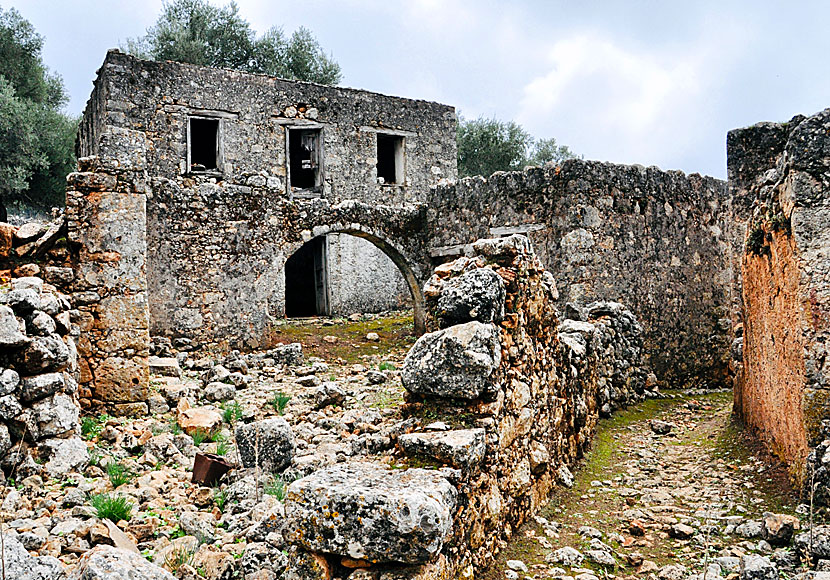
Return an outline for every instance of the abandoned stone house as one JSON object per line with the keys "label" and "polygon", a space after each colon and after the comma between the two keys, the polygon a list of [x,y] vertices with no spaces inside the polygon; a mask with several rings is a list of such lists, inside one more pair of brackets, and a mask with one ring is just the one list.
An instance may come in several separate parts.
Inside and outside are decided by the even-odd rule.
{"label": "abandoned stone house", "polygon": [[[436,565],[474,570],[486,565],[506,526],[527,519],[557,481],[557,467],[570,465],[589,442],[597,416],[639,399],[653,386],[734,388],[735,410],[790,467],[794,478],[830,485],[830,280],[829,109],[814,115],[732,131],[727,138],[729,182],[695,174],[582,160],[456,181],[455,112],[445,105],[183,64],[146,62],[112,50],[104,61],[80,128],[78,172],[68,175],[65,219],[43,237],[67,233],[69,267],[64,290],[71,296],[72,325],[66,324],[70,302],[55,302],[53,330],[45,336],[21,337],[14,311],[0,306],[23,360],[0,363],[21,369],[37,392],[24,401],[36,418],[62,408],[77,421],[78,401],[122,415],[148,413],[150,335],[166,335],[221,349],[270,347],[272,326],[279,317],[388,308],[404,292],[412,299],[416,333],[432,330],[411,350],[403,381],[411,397],[424,404],[451,405],[484,421],[468,433],[480,451],[464,472],[464,505],[472,508],[453,524],[456,489],[437,472],[429,476],[442,493],[439,543],[434,551],[408,559],[409,539],[399,542],[407,563],[431,561],[447,538]],[[486,347],[475,372],[488,371],[471,382],[443,342]],[[66,354],[45,390],[37,373],[48,345]],[[22,313],[44,282],[21,276],[14,305]],[[353,477],[402,479],[384,469],[346,466]],[[305,550],[338,554],[342,547],[298,537]],[[447,319],[446,295],[466,307],[462,317]],[[320,469],[322,488],[343,474]],[[488,311],[469,304],[490,295]],[[473,292],[484,279],[492,284],[488,292]]]}
{"label": "abandoned stone house", "polygon": [[146,212],[147,276],[151,333],[188,335],[205,328],[215,333],[238,332],[241,323],[259,333],[276,317],[382,311],[409,300],[409,288],[395,264],[371,242],[343,233],[318,234],[299,245],[281,245],[283,225],[272,210],[283,200],[322,200],[333,205],[353,198],[369,204],[400,205],[424,201],[429,188],[443,179],[456,177],[455,116],[453,107],[349,89],[282,80],[259,75],[173,63],[146,62],[112,50],[101,67],[82,122],[78,144],[79,156],[121,157],[118,140],[108,137],[107,131],[127,130],[143,139],[147,185]]}

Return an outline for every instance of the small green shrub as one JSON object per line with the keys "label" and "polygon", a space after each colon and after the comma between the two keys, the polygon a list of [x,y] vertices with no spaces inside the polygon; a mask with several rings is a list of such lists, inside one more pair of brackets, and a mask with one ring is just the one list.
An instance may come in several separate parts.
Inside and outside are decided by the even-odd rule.
{"label": "small green shrub", "polygon": [[791,228],[791,224],[789,219],[782,213],[778,213],[773,216],[770,220],[771,228],[775,231],[782,231],[789,232]]}
{"label": "small green shrub", "polygon": [[285,500],[287,489],[287,482],[280,476],[275,476],[264,486],[264,491],[265,493],[274,497],[281,502]]}
{"label": "small green shrub", "polygon": [[281,415],[283,415],[286,407],[291,398],[291,396],[283,392],[277,392],[274,396],[268,403]]}
{"label": "small green shrub", "polygon": [[380,371],[395,370],[396,366],[392,363],[387,361],[383,361],[385,362],[380,363],[379,367],[378,367]]}
{"label": "small green shrub", "polygon": [[106,518],[114,522],[122,520],[129,521],[133,507],[126,497],[107,493],[91,495],[89,499],[90,504],[96,511],[97,517],[102,519]]}
{"label": "small green shrub", "polygon": [[226,441],[221,441],[217,444],[215,454],[221,456],[226,456],[229,452],[231,448],[230,444]]}
{"label": "small green shrub", "polygon": [[179,435],[183,433],[182,429],[178,423],[174,418],[170,423],[170,432],[174,435]]}
{"label": "small green shrub", "polygon": [[115,489],[127,483],[132,479],[134,474],[124,466],[118,463],[113,462],[108,464],[106,468],[107,474],[114,489]]}
{"label": "small green shrub", "polygon": [[240,420],[243,416],[243,408],[236,400],[228,404],[223,404],[223,419],[227,424],[231,425]]}
{"label": "small green shrub", "polygon": [[188,546],[183,545],[176,548],[169,554],[165,558],[164,565],[174,573],[175,573],[183,566],[192,564],[194,558],[195,550]]}
{"label": "small green shrub", "polygon": [[204,442],[211,442],[215,440],[218,435],[218,431],[210,431],[203,429],[198,429],[193,432],[191,436],[193,440],[195,446],[200,446]]}
{"label": "small green shrub", "polygon": [[83,438],[89,440],[98,436],[102,430],[105,423],[110,418],[107,414],[103,414],[98,417],[85,416],[81,418],[81,430]]}
{"label": "small green shrub", "polygon": [[214,488],[213,495],[213,499],[215,504],[220,511],[220,512],[224,512],[224,508],[226,504],[228,499],[228,494],[226,489],[222,489],[218,488]]}
{"label": "small green shrub", "polygon": [[748,233],[746,244],[746,250],[748,253],[752,253],[756,255],[762,255],[766,247],[766,235],[761,226],[756,224]]}

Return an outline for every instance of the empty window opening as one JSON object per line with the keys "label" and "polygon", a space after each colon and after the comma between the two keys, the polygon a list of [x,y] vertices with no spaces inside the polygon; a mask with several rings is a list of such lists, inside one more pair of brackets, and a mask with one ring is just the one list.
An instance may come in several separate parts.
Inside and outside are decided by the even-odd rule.
{"label": "empty window opening", "polygon": [[288,131],[290,184],[292,188],[301,189],[319,189],[322,185],[322,154],[321,131],[317,129],[292,129]]}
{"label": "empty window opening", "polygon": [[399,136],[377,133],[377,174],[379,183],[394,184],[404,183],[403,174],[404,159],[403,154],[404,148],[403,146],[404,138]]}
{"label": "empty window opening", "polygon": [[305,317],[329,314],[328,299],[326,252],[326,238],[322,236],[313,239],[305,244],[288,259],[285,266],[285,317]]}
{"label": "empty window opening", "polygon": [[195,118],[189,118],[189,137],[190,171],[205,171],[218,169],[219,153],[219,119]]}

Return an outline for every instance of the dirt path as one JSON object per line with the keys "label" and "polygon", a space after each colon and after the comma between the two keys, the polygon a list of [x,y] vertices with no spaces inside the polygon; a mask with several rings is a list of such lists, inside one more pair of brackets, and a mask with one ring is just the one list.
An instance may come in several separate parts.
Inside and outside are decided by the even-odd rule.
{"label": "dirt path", "polygon": [[[795,514],[797,504],[786,484],[786,477],[779,468],[770,468],[758,457],[731,418],[731,393],[711,393],[702,395],[680,395],[670,400],[652,400],[601,422],[593,448],[577,471],[572,489],[559,488],[538,518],[518,531],[496,565],[483,577],[487,580],[507,578],[539,578],[648,577],[651,573],[667,580],[684,565],[683,575],[704,570],[704,552],[707,565],[718,557],[725,577],[737,558],[746,553],[764,553],[785,561],[792,556],[786,551],[775,552],[760,536],[760,521],[764,512]],[[565,545],[576,549],[585,559],[577,563],[577,555],[567,562]],[[672,430],[659,435],[660,428]]]}

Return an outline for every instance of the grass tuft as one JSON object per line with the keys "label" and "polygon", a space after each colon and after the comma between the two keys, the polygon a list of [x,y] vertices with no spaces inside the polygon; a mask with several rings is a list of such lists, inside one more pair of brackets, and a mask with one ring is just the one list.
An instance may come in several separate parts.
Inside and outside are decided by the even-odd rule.
{"label": "grass tuft", "polygon": [[130,519],[133,506],[125,496],[103,493],[90,496],[89,500],[90,504],[96,511],[97,517],[102,519],[106,518],[116,523],[122,520],[127,521]]}

